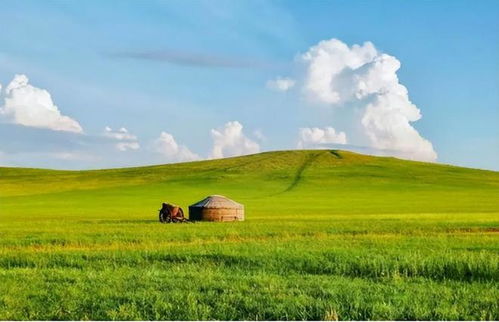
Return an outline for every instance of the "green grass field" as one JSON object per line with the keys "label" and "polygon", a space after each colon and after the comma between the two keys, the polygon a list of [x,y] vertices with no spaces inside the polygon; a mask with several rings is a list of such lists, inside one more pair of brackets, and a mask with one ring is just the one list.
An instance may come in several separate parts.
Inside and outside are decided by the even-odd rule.
{"label": "green grass field", "polygon": [[[147,167],[91,171],[62,171],[10,168],[0,168],[0,319],[122,319],[186,319],[281,319],[399,319],[424,320],[499,319],[499,173],[495,172],[361,155],[343,151],[286,151],[209,161]],[[230,223],[159,224],[156,212],[164,200],[179,204],[184,208],[210,194],[222,194],[246,205],[246,221]]]}

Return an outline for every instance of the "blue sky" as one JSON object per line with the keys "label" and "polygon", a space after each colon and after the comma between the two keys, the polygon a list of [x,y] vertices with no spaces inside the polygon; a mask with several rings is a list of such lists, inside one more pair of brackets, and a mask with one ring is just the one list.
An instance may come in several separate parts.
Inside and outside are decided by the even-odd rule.
{"label": "blue sky", "polygon": [[[3,27],[0,33],[0,107],[3,111],[0,126],[0,165],[59,168],[95,168],[173,162],[283,149],[333,147],[408,158],[499,170],[499,1],[8,1],[2,0],[0,14]],[[421,118],[414,117],[415,107],[406,102],[383,106],[399,93],[400,85],[408,89],[408,99],[420,110]],[[361,58],[351,46],[358,44],[365,52],[373,52],[365,42],[371,42],[376,51],[359,66],[352,62]],[[364,98],[344,88],[375,82]],[[26,75],[28,84],[18,77],[14,90],[6,92],[15,75]],[[401,68],[389,73],[375,64],[391,67],[396,59]],[[40,114],[53,103],[60,114]],[[42,89],[50,93],[51,101],[41,104]],[[82,127],[69,129],[65,115]],[[317,82],[325,78],[334,82],[325,87]],[[342,59],[341,72],[330,71]],[[330,97],[335,92],[342,98],[337,101]]]}

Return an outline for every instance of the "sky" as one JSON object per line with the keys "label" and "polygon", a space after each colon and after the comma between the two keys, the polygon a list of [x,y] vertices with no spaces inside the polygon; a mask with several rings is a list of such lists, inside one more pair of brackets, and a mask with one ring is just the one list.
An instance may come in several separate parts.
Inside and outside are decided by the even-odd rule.
{"label": "sky", "polygon": [[62,169],[89,169],[157,164],[219,158],[276,150],[329,148],[350,150],[377,155],[487,169],[499,170],[499,1],[291,1],[252,0],[168,1],[48,1],[0,0],[0,166],[36,167]]}

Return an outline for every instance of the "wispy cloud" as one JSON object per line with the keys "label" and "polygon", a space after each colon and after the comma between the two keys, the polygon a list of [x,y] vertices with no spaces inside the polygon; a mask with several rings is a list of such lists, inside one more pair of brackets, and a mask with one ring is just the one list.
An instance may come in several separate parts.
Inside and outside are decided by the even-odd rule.
{"label": "wispy cloud", "polygon": [[276,79],[267,81],[266,86],[269,89],[277,91],[285,92],[291,89],[296,83],[296,81],[288,77],[277,77]]}
{"label": "wispy cloud", "polygon": [[127,129],[123,127],[117,130],[114,130],[108,126],[106,126],[103,134],[105,137],[113,139],[117,141],[115,146],[117,150],[121,151],[134,150],[138,150],[140,147],[137,136],[129,133]]}
{"label": "wispy cloud", "polygon": [[237,57],[206,53],[193,52],[169,49],[165,49],[161,50],[126,51],[109,53],[105,55],[115,59],[125,59],[146,60],[158,62],[164,62],[177,65],[213,68],[249,68],[268,69],[276,67],[278,64],[247,57]]}

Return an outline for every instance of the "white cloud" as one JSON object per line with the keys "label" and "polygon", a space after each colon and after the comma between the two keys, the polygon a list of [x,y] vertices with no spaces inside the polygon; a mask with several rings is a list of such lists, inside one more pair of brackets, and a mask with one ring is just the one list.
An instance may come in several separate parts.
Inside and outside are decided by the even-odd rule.
{"label": "white cloud", "polygon": [[326,127],[323,129],[314,127],[316,128],[301,128],[299,131],[299,138],[297,146],[300,149],[317,147],[323,144],[346,144],[347,142],[346,134],[343,132],[336,132],[334,128],[330,127]]}
{"label": "white cloud", "polygon": [[121,151],[133,150],[137,150],[140,148],[140,144],[137,142],[121,142],[116,144],[116,148]]}
{"label": "white cloud", "polygon": [[267,81],[266,86],[269,89],[277,91],[283,91],[283,92],[287,91],[292,88],[295,84],[295,80],[286,77],[282,78],[283,77],[279,77],[274,80],[271,80]]}
{"label": "white cloud", "polygon": [[126,128],[122,127],[116,131],[114,131],[108,126],[106,126],[104,135],[107,137],[112,138],[119,140],[137,140],[137,136],[130,134]]}
{"label": "white cloud", "polygon": [[360,45],[354,45],[350,47],[336,39],[322,41],[300,57],[306,65],[307,71],[304,87],[305,92],[314,100],[334,106],[345,106],[350,105],[361,109],[363,115],[360,121],[364,134],[374,148],[393,151],[393,155],[410,159],[429,161],[436,161],[437,155],[430,141],[423,138],[411,124],[421,118],[420,110],[410,102],[406,87],[400,84],[396,72],[400,67],[400,63],[395,57],[379,52],[370,41]]}
{"label": "white cloud", "polygon": [[181,162],[199,160],[200,158],[198,155],[190,151],[187,147],[183,145],[179,145],[171,134],[165,132],[161,132],[160,136],[154,142],[154,150],[162,155],[167,161],[174,162]]}
{"label": "white cloud", "polygon": [[104,136],[115,140],[119,141],[115,146],[119,151],[136,150],[140,148],[140,144],[138,142],[138,137],[128,132],[127,128],[121,127],[118,131],[113,131],[108,125],[105,128]]}
{"label": "white cloud", "polygon": [[261,152],[259,144],[246,137],[244,133],[242,124],[237,121],[232,121],[226,123],[222,129],[211,129],[211,135],[213,139],[213,147],[211,155],[211,158],[220,158],[232,156],[236,156]]}
{"label": "white cloud", "polygon": [[33,127],[50,129],[57,131],[65,131],[78,133],[82,133],[83,129],[77,121],[67,116],[62,115],[58,108],[53,102],[51,96],[48,91],[33,86],[28,83],[28,78],[24,75],[16,75],[10,83],[5,89],[4,98],[4,105],[0,107],[0,120],[10,123]]}

